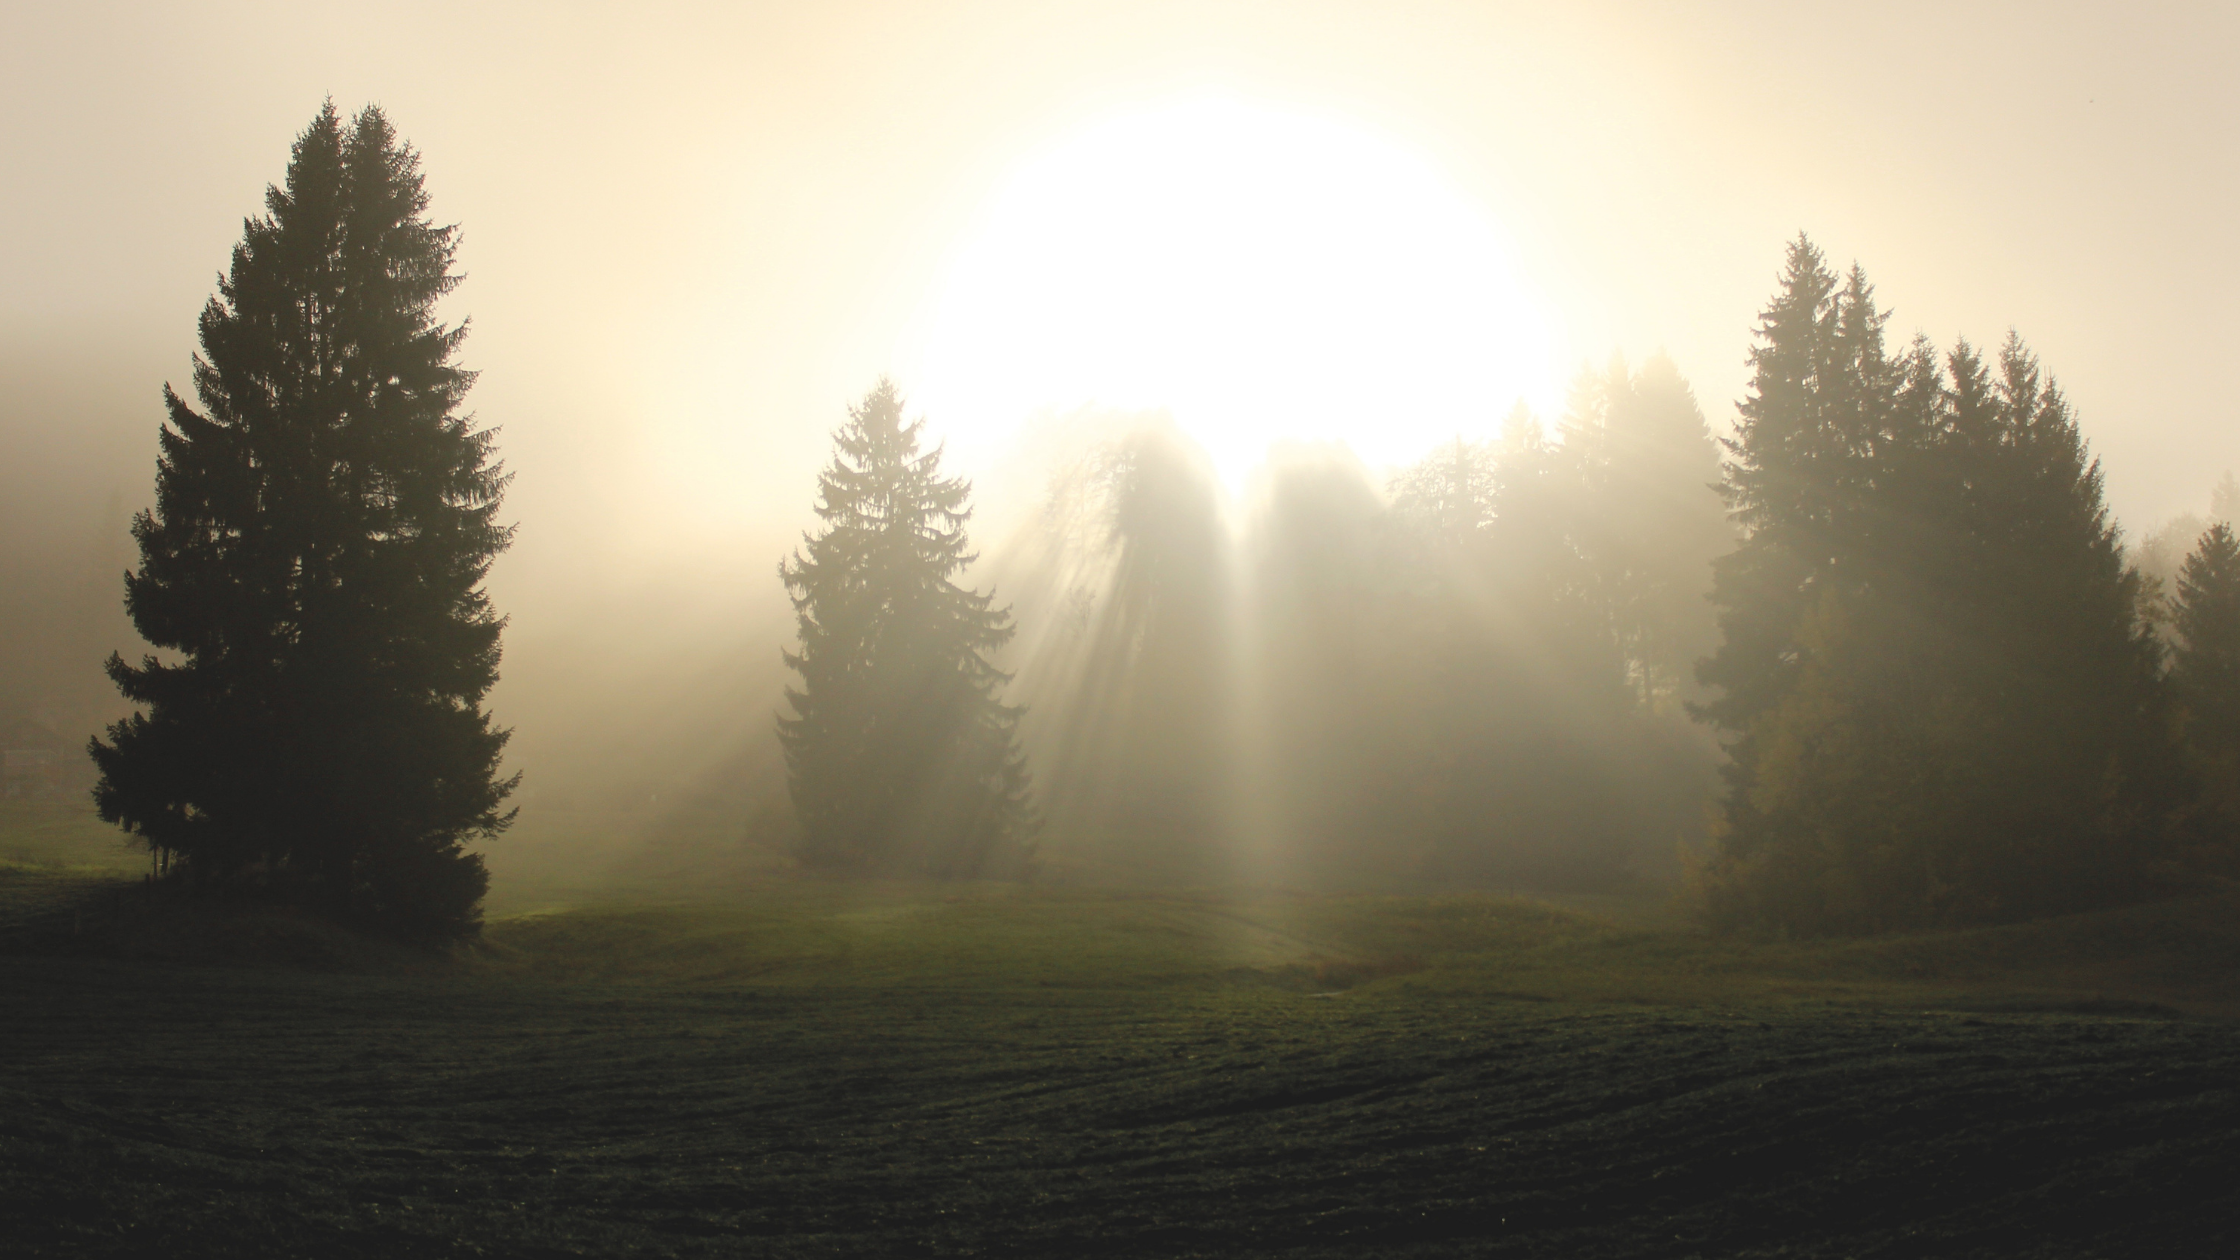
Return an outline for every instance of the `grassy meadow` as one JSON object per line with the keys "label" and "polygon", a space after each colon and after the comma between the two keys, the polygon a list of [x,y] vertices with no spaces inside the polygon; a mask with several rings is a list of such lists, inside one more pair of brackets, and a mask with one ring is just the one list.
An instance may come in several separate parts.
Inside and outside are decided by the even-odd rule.
{"label": "grassy meadow", "polygon": [[149,898],[123,863],[43,865],[14,857],[0,884],[0,1254],[69,1256],[2032,1255],[2214,1254],[2240,1239],[2240,899],[2221,894],[2023,927],[1826,944],[1713,940],[1653,902],[1566,904],[1490,895],[1343,897],[1244,892],[1182,894],[978,885],[836,886],[772,874],[712,896],[566,905],[493,917],[479,946],[444,957],[363,940],[305,918]]}

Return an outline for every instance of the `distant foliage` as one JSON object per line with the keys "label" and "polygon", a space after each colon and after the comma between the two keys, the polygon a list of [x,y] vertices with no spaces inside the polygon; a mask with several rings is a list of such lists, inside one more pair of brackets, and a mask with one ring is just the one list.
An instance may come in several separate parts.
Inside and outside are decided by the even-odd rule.
{"label": "distant foliage", "polygon": [[1074,859],[1203,880],[1224,872],[1230,855],[1221,842],[1234,816],[1238,697],[1229,645],[1234,629],[1229,539],[1212,466],[1163,414],[1084,415],[1084,446],[1054,470],[1042,510],[1006,551],[1004,572],[1023,623],[1039,630],[1019,653],[1019,684],[1032,704],[1021,728],[1035,759],[1038,801],[1053,835],[1063,835]]}
{"label": "distant foliage", "polygon": [[2218,742],[2240,738],[2240,544],[2231,525],[2221,521],[2205,530],[2179,570],[2173,620],[2181,639],[2175,655],[2173,677],[2194,724],[2212,732]]}
{"label": "distant foliage", "polygon": [[141,710],[93,742],[99,810],[206,883],[252,880],[392,925],[445,934],[473,929],[488,878],[463,841],[503,831],[513,781],[496,774],[507,736],[480,706],[497,675],[501,626],[480,584],[511,532],[495,520],[506,478],[492,456],[492,435],[456,412],[474,377],[451,363],[466,328],[436,322],[434,305],[454,287],[455,230],[429,222],[418,158],[371,106],[346,125],[329,104],[296,141],[284,186],[267,191],[268,216],[248,222],[226,278],[202,314],[194,380],[200,411],[167,389],[154,507],[133,521],[142,563],[126,580],[126,606],[143,637],[176,657],[109,661],[110,676]]}
{"label": "distant foliage", "polygon": [[1274,452],[1243,540],[1241,584],[1245,609],[1238,655],[1243,694],[1253,697],[1258,728],[1248,799],[1256,841],[1291,864],[1339,879],[1421,864],[1428,855],[1436,800],[1423,791],[1420,733],[1434,724],[1416,683],[1429,662],[1409,598],[1410,572],[1395,523],[1364,468],[1343,448],[1301,445]]}
{"label": "distant foliage", "polygon": [[1583,373],[1575,388],[1563,429],[1563,460],[1572,495],[1566,515],[1570,533],[1589,568],[1596,601],[1606,612],[1626,663],[1628,680],[1645,709],[1677,714],[1681,700],[1695,694],[1694,665],[1717,646],[1717,624],[1707,601],[1711,562],[1732,548],[1736,533],[1715,491],[1721,477],[1720,451],[1688,386],[1669,359],[1659,354],[1634,372],[1616,360],[1604,371]]}
{"label": "distant foliage", "polygon": [[1555,442],[1520,404],[1494,441],[1443,448],[1393,481],[1395,515],[1401,528],[1393,664],[1410,699],[1395,723],[1414,743],[1420,799],[1430,804],[1434,846],[1426,868],[1450,875],[1542,886],[1601,887],[1661,867],[1679,841],[1700,837],[1700,808],[1714,752],[1682,716],[1690,663],[1716,636],[1709,606],[1710,562],[1733,537],[1713,485],[1719,454],[1691,394],[1668,360],[1659,357],[1634,372],[1622,362],[1581,373]]}
{"label": "distant foliage", "polygon": [[2229,877],[2240,870],[2240,769],[2240,539],[2229,524],[2222,521],[2206,529],[2178,573],[2172,619],[2176,636],[2171,681],[2182,710],[2190,765],[2202,788],[2201,810],[2189,831],[2193,861]]}
{"label": "distant foliage", "polygon": [[2180,512],[2146,533],[2129,549],[2128,560],[2142,574],[2141,615],[2174,642],[2183,640],[2173,624],[2174,604],[2180,568],[2210,526],[2221,523],[2230,526],[2240,521],[2240,480],[2227,470],[2210,490],[2208,516],[2188,510]]}
{"label": "distant foliage", "polygon": [[1497,512],[1498,478],[1498,454],[1490,442],[1471,442],[1459,434],[1424,459],[1394,476],[1389,487],[1393,512],[1412,527],[1445,542],[1466,542],[1492,521]]}
{"label": "distant foliage", "polygon": [[892,383],[882,379],[835,433],[835,457],[819,478],[818,515],[825,526],[779,568],[797,614],[801,648],[784,656],[802,681],[786,693],[794,714],[778,722],[804,836],[800,857],[812,867],[855,873],[887,872],[951,877],[1020,872],[1030,857],[1036,821],[1016,732],[1021,710],[998,699],[1005,676],[989,660],[1015,633],[1008,610],[951,580],[972,560],[967,534],[970,486],[939,474],[941,451],[920,449],[921,422],[904,422],[902,400]]}
{"label": "distant foliage", "polygon": [[1924,339],[1890,353],[1871,288],[1857,267],[1839,277],[1802,237],[1791,248],[1779,291],[1764,312],[1724,487],[1745,539],[1715,566],[1723,640],[1700,674],[1719,693],[1697,710],[1730,738],[1720,845],[1702,873],[1708,908],[1717,920],[1812,933],[2011,919],[2103,904],[2139,895],[2188,798],[2159,672],[2161,653],[2102,499],[2101,479],[2065,398],[2017,339],[1989,360],[1964,342],[1942,357]]}
{"label": "distant foliage", "polygon": [[1542,888],[1608,889],[1664,867],[1680,840],[1698,837],[1716,749],[1682,713],[1683,665],[1716,636],[1707,601],[1711,560],[1733,537],[1714,489],[1718,451],[1678,373],[1660,359],[1637,373],[1620,364],[1584,374],[1558,441],[1521,405],[1487,438],[1456,437],[1390,479],[1388,505],[1342,450],[1297,447],[1274,461],[1247,538],[1248,667],[1268,712],[1269,765],[1256,782],[1289,846],[1339,879],[1415,878]]}

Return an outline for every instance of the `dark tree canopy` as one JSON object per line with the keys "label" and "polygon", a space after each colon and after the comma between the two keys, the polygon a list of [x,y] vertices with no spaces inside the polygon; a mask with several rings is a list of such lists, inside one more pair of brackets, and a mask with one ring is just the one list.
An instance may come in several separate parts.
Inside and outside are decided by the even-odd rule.
{"label": "dark tree canopy", "polygon": [[93,743],[100,813],[181,861],[199,882],[261,872],[264,880],[351,912],[429,931],[471,930],[488,876],[462,842],[502,831],[513,781],[496,774],[507,736],[480,706],[497,676],[502,625],[480,585],[511,533],[495,519],[507,478],[491,455],[493,434],[457,412],[474,376],[451,361],[467,329],[437,322],[435,304],[454,288],[455,229],[430,222],[418,158],[373,106],[344,123],[329,102],[296,141],[283,186],[267,190],[267,216],[248,221],[217,294],[202,311],[193,377],[199,410],[167,388],[153,507],[133,521],[142,563],[126,580],[126,607],[144,638],[175,656],[108,663],[112,678],[140,710]]}
{"label": "dark tree canopy", "polygon": [[974,558],[965,529],[970,517],[968,482],[939,475],[940,449],[920,450],[922,422],[904,422],[902,400],[892,383],[882,379],[835,433],[835,457],[820,476],[817,513],[825,526],[779,568],[797,613],[801,650],[784,656],[802,680],[786,693],[794,715],[778,719],[793,799],[803,825],[803,861],[824,869],[958,876],[1016,871],[1027,861],[1036,822],[1016,730],[1021,710],[997,698],[1006,676],[988,658],[1015,633],[1008,610],[952,581]]}
{"label": "dark tree canopy", "polygon": [[1723,838],[1709,872],[1713,910],[1723,918],[1805,931],[1853,931],[1920,923],[2009,919],[2098,904],[2137,894],[2185,793],[2161,700],[2159,650],[2102,499],[2101,479],[2066,400],[2015,338],[1990,362],[1963,342],[1941,361],[1925,340],[1888,354],[1872,290],[1857,267],[1842,278],[1800,237],[1763,319],[1725,489],[1746,537],[1716,568],[1723,641],[1700,675],[1721,693],[1698,710],[1730,737]]}

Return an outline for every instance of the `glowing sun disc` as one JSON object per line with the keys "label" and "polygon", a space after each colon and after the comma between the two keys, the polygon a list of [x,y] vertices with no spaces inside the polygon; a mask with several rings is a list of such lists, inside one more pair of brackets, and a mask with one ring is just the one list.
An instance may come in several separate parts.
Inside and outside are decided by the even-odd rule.
{"label": "glowing sun disc", "polygon": [[988,205],[928,311],[907,387],[936,428],[965,448],[998,445],[1033,413],[1096,404],[1128,409],[1164,407],[1205,446],[1234,486],[1277,439],[1344,440],[1372,466],[1404,463],[1455,432],[1486,435],[1516,397],[1546,397],[1552,334],[1492,218],[1421,155],[1362,125],[1231,98],[1206,96],[1111,115],[1022,163]]}

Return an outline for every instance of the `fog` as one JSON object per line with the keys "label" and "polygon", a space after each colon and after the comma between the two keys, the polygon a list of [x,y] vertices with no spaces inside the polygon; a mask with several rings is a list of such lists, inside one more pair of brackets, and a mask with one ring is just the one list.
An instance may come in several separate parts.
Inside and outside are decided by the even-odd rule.
{"label": "fog", "polygon": [[[317,103],[379,103],[424,157],[436,219],[462,225],[465,280],[446,312],[474,323],[461,358],[483,374],[469,402],[515,476],[506,506],[520,533],[489,582],[508,625],[504,677],[491,701],[525,777],[518,828],[488,848],[499,903],[526,904],[590,879],[743,878],[781,862],[793,834],[774,729],[793,621],[774,568],[810,524],[815,475],[848,403],[891,372],[976,488],[977,583],[1013,607],[1021,633],[1005,658],[1047,822],[1048,878],[1299,883],[1458,878],[1562,884],[1667,874],[1675,800],[1703,790],[1705,739],[1657,697],[1653,666],[1568,659],[1579,637],[1517,619],[1533,541],[1504,534],[1500,562],[1461,564],[1405,531],[1403,470],[1455,443],[1521,443],[1520,397],[1560,450],[1568,382],[1581,364],[1666,356],[1716,434],[1731,425],[1751,331],[1786,240],[1807,228],[1836,260],[1864,259],[1896,306],[1893,333],[2021,330],[2062,377],[2130,535],[2178,553],[2240,446],[2217,366],[2230,337],[2239,19],[2216,8],[2146,19],[2092,4],[1974,12],[1900,4],[1861,18],[1742,3],[1662,15],[1629,5],[1323,6],[1191,3],[1086,10],[1042,5],[391,6],[380,20],[260,6],[71,6],[21,16],[0,61],[0,241],[0,716],[38,720],[72,746],[123,710],[99,663],[140,649],[118,604],[130,514],[148,505],[163,383],[187,384],[196,311]],[[1039,397],[957,385],[933,359],[952,271],[1020,164],[1111,117],[1203,94],[1330,118],[1390,139],[1498,228],[1538,341],[1533,364],[1493,345],[1423,390],[1391,368],[1394,417],[1363,413],[1351,440],[1318,421],[1240,456],[1222,417],[1184,399]],[[1489,779],[1473,802],[1395,768],[1437,761],[1413,742],[1434,729],[1484,742],[1460,752],[1613,804],[1595,817],[1528,818],[1521,784]],[[1498,643],[1457,682],[1394,673],[1405,631]],[[1495,810],[1595,868],[1571,869],[1540,850],[1458,847],[1449,810]],[[1534,715],[1519,724],[1438,728],[1418,719],[1436,703]],[[1302,356],[1277,394],[1311,397],[1330,362]],[[974,370],[1001,372],[1003,348],[979,347]]]}

